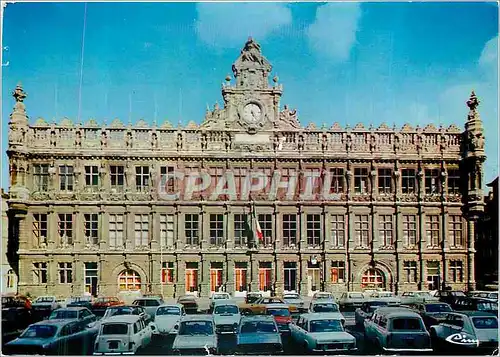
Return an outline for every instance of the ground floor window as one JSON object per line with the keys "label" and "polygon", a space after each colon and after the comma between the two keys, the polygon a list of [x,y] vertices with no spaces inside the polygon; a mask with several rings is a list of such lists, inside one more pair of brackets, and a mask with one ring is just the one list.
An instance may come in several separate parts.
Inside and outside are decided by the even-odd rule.
{"label": "ground floor window", "polygon": [[36,284],[46,284],[47,282],[47,263],[43,262],[36,262],[38,263],[33,263],[33,283]]}
{"label": "ground floor window", "polygon": [[271,289],[271,275],[272,263],[270,262],[260,262],[259,265],[259,290],[262,291],[270,291]]}
{"label": "ground floor window", "polygon": [[287,291],[297,291],[297,263],[295,262],[284,262],[284,290]]}
{"label": "ground floor window", "polygon": [[318,291],[320,288],[321,282],[320,275],[321,275],[319,262],[318,262],[314,260],[312,262],[308,260],[307,276],[308,290],[312,292],[313,291]]}
{"label": "ground floor window", "polygon": [[211,262],[210,275],[210,290],[211,292],[215,292],[219,291],[223,283],[223,263],[219,262],[213,262],[212,264]]}
{"label": "ground floor window", "polygon": [[332,261],[331,264],[331,282],[334,283],[343,283],[345,280],[345,262],[343,261]]}
{"label": "ground floor window", "polygon": [[85,291],[93,296],[97,296],[98,292],[98,272],[97,263],[95,262],[86,262],[85,265],[85,272],[84,276],[85,286]]}
{"label": "ground floor window", "polygon": [[363,274],[362,279],[361,287],[364,288],[373,288],[377,289],[380,288],[384,289],[385,287],[384,277],[382,273],[377,269],[372,269],[374,268],[370,269],[369,269]]}
{"label": "ground floor window", "polygon": [[64,284],[68,284],[72,283],[72,263],[60,263],[58,264],[59,276],[59,283]]}
{"label": "ground floor window", "polygon": [[437,261],[428,261],[427,264],[427,277],[428,289],[431,290],[438,290],[440,285],[440,263]]}
{"label": "ground floor window", "polygon": [[464,281],[463,280],[463,266],[462,261],[455,260],[451,260],[453,261],[450,261],[450,275],[451,281],[455,283]]}
{"label": "ground floor window", "polygon": [[410,283],[416,283],[417,279],[417,262],[415,261],[404,261],[405,282]]}
{"label": "ground floor window", "polygon": [[138,290],[142,289],[141,288],[141,280],[140,276],[136,271],[129,269],[128,269],[119,274],[118,280],[119,284],[120,291]]}
{"label": "ground floor window", "polygon": [[198,263],[196,262],[187,262],[186,265],[185,279],[186,281],[186,292],[194,292],[198,291]]}
{"label": "ground floor window", "polygon": [[161,276],[161,280],[162,284],[170,283],[174,283],[175,281],[175,273],[174,262],[164,262],[162,263]]}
{"label": "ground floor window", "polygon": [[236,291],[242,292],[247,290],[247,263],[245,262],[236,262],[235,265],[235,287]]}

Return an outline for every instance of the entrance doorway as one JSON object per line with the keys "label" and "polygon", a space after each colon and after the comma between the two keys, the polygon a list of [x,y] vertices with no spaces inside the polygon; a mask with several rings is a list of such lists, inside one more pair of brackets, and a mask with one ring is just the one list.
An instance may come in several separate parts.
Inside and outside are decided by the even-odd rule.
{"label": "entrance doorway", "polygon": [[210,292],[212,293],[220,291],[221,288],[223,283],[222,281],[223,279],[223,263],[217,262],[213,262],[215,263],[211,263],[210,274]]}
{"label": "entrance doorway", "polygon": [[187,262],[186,265],[185,277],[186,285],[186,295],[193,295],[198,296],[198,263],[196,262]]}
{"label": "entrance doorway", "polygon": [[312,261],[308,261],[307,276],[308,296],[312,296],[313,295],[320,290],[320,286],[321,282],[320,279],[320,266],[319,262],[314,259]]}
{"label": "entrance doorway", "polygon": [[376,289],[385,290],[385,281],[383,273],[380,270],[372,268],[367,270],[366,270],[362,277],[361,284],[361,288],[364,289]]}
{"label": "entrance doorway", "polygon": [[97,297],[98,293],[98,272],[97,263],[95,262],[88,262],[90,263],[85,263],[85,272],[84,276],[85,282],[85,292],[89,294],[94,297]]}
{"label": "entrance doorway", "polygon": [[297,291],[297,263],[295,262],[284,262],[284,292],[287,293],[292,293],[290,292],[296,293]]}

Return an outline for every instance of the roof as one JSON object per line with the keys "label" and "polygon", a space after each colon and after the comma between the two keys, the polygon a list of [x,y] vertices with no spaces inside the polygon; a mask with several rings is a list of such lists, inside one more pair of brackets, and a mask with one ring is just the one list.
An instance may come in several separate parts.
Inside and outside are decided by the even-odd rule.
{"label": "roof", "polygon": [[238,305],[238,303],[231,299],[221,299],[219,300],[215,300],[214,302],[214,306],[229,305],[239,306]]}
{"label": "roof", "polygon": [[183,308],[183,305],[181,304],[163,304],[157,307],[159,308],[168,307],[172,307]]}
{"label": "roof", "polygon": [[382,307],[376,310],[377,315],[378,314],[382,314],[387,316],[388,317],[395,315],[395,316],[399,316],[403,315],[404,316],[415,317],[419,317],[421,316],[417,313],[408,308],[402,307]]}
{"label": "roof", "polygon": [[102,321],[103,324],[114,323],[134,323],[140,319],[143,318],[139,315],[114,315],[116,316],[112,316],[104,321]]}
{"label": "roof", "polygon": [[185,295],[181,296],[177,299],[178,301],[183,300],[196,300],[196,297],[192,295]]}
{"label": "roof", "polygon": [[498,184],[499,177],[497,176],[493,181],[487,184],[486,185],[486,186],[491,187],[497,186]]}
{"label": "roof", "polygon": [[59,326],[57,327],[63,326],[69,323],[74,322],[74,320],[62,319],[54,319],[50,320],[45,320],[37,322],[31,325],[50,325]]}
{"label": "roof", "polygon": [[245,316],[242,316],[241,321],[241,322],[252,321],[274,321],[274,316],[270,315],[249,315]]}
{"label": "roof", "polygon": [[337,304],[335,300],[333,299],[322,299],[320,300],[315,300],[311,301],[311,304],[317,305],[326,304]]}
{"label": "roof", "polygon": [[160,297],[154,297],[150,296],[152,297],[145,297],[135,298],[134,301],[147,300],[151,300],[155,301],[162,300],[162,298]]}
{"label": "roof", "polygon": [[267,309],[271,309],[284,308],[289,308],[289,306],[288,304],[280,303],[271,303],[273,304],[268,304],[264,307]]}
{"label": "roof", "polygon": [[85,307],[81,306],[70,306],[72,307],[68,307],[60,308],[53,311],[76,311],[89,310]]}
{"label": "roof", "polygon": [[338,320],[342,319],[343,315],[339,312],[322,312],[320,313],[309,313],[301,315],[303,317],[307,319],[322,320],[330,319]]}
{"label": "roof", "polygon": [[213,317],[212,315],[204,314],[195,314],[191,315],[186,315],[182,317],[181,322],[188,321],[205,321],[210,320],[208,321],[213,321]]}
{"label": "roof", "polygon": [[464,315],[471,317],[498,317],[494,314],[489,312],[483,311],[450,311],[449,313],[459,314]]}

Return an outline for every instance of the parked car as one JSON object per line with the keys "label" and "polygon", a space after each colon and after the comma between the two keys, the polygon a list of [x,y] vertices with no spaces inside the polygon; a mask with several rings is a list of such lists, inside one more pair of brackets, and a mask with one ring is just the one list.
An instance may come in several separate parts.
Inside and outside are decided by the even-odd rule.
{"label": "parked car", "polygon": [[100,324],[99,331],[95,341],[94,350],[94,355],[119,354],[135,354],[139,353],[151,342],[152,336],[152,329],[140,315],[117,315],[108,318]]}
{"label": "parked car", "polygon": [[145,298],[156,298],[162,300],[164,300],[164,298],[162,294],[150,293],[146,293],[142,294],[142,297]]}
{"label": "parked car", "polygon": [[388,303],[384,301],[366,301],[360,307],[355,310],[355,325],[358,327],[364,327],[364,321],[371,318],[374,312],[377,308],[384,307],[388,305]]}
{"label": "parked car", "polygon": [[439,300],[438,298],[434,296],[428,291],[410,291],[406,292],[403,292],[401,296],[401,304],[413,304],[417,303],[434,302],[438,302]]}
{"label": "parked car", "polygon": [[212,314],[214,321],[217,334],[236,334],[237,330],[241,317],[238,305],[234,302],[230,300],[222,299],[224,300],[216,300],[214,303]]}
{"label": "parked car", "polygon": [[433,303],[426,303],[412,304],[408,306],[417,312],[422,318],[427,329],[431,327],[430,326],[438,324],[446,318],[449,312],[453,311],[449,304],[438,302]]}
{"label": "parked car", "polygon": [[48,318],[52,311],[57,309],[61,307],[57,300],[56,296],[39,296],[32,304],[32,312],[34,320],[37,321],[43,320]]}
{"label": "parked car", "polygon": [[283,295],[283,299],[285,303],[296,306],[298,311],[299,312],[303,312],[307,310],[307,306],[306,306],[305,302],[298,293],[286,293]]}
{"label": "parked car", "polygon": [[275,320],[273,316],[259,315],[242,317],[238,328],[237,343],[237,353],[247,355],[275,354],[283,352],[283,345],[281,336]]}
{"label": "parked car", "polygon": [[256,292],[248,292],[245,298],[245,303],[250,304],[261,298],[262,298],[262,293]]}
{"label": "parked car", "polygon": [[439,290],[434,293],[434,297],[439,298],[437,299],[441,302],[448,303],[454,310],[455,308],[454,304],[456,299],[459,298],[466,297],[465,293],[461,291],[453,291],[449,290],[439,291]]}
{"label": "parked car", "polygon": [[97,331],[90,329],[85,329],[78,321],[68,320],[47,320],[32,324],[17,338],[7,343],[4,348],[3,352],[7,354],[22,354],[59,355],[76,355],[87,354],[91,352],[91,347]]}
{"label": "parked car", "polygon": [[464,297],[455,299],[454,305],[454,309],[458,311],[482,311],[491,313],[498,316],[498,303],[488,299],[476,298]]}
{"label": "parked car", "polygon": [[92,310],[92,297],[88,296],[76,296],[74,297],[70,297],[68,302],[65,307],[85,307],[89,309],[90,310]]}
{"label": "parked car", "polygon": [[155,334],[162,335],[177,334],[179,327],[180,319],[185,315],[184,306],[180,304],[165,304],[158,307],[156,311],[154,322],[154,326],[153,333]]}
{"label": "parked car", "polygon": [[[282,298],[276,297],[262,297],[250,304],[247,303],[240,305],[240,310],[242,314],[264,314],[265,310],[265,305],[272,304],[286,304]],[[291,313],[298,313],[297,307],[293,305],[289,305]]]}
{"label": "parked car", "polygon": [[340,353],[348,353],[356,350],[356,341],[355,337],[345,331],[342,322],[335,313],[311,313],[301,315],[295,324],[290,325],[292,341],[304,354],[321,353],[323,354],[335,352]]}
{"label": "parked car", "polygon": [[401,298],[397,296],[392,292],[388,291],[378,291],[371,294],[367,297],[365,294],[366,299],[374,300],[378,300],[387,302],[388,306],[396,306],[401,304]]}
{"label": "parked car", "polygon": [[185,296],[180,296],[177,301],[177,303],[183,305],[185,310],[186,314],[194,313],[195,315],[198,311],[198,305],[194,296],[190,295],[183,295]]}
{"label": "parked car", "polygon": [[5,343],[19,336],[20,333],[28,326],[32,323],[32,308],[29,299],[21,295],[6,295],[2,297],[2,341]]}
{"label": "parked car", "polygon": [[393,353],[404,352],[432,352],[430,336],[426,329],[422,319],[417,313],[407,308],[395,307],[383,307],[375,310],[371,319],[365,319],[364,324],[364,328],[365,341],[373,343],[377,349],[387,352]]}
{"label": "parked car", "polygon": [[135,315],[139,316],[145,320],[148,324],[151,318],[151,317],[142,306],[134,305],[119,305],[115,306],[111,306],[107,308],[101,320],[101,322],[113,316],[126,315]]}
{"label": "parked car", "polygon": [[53,311],[50,316],[48,320],[74,320],[80,323],[80,324],[84,329],[88,327],[92,327],[93,323],[98,319],[96,317],[91,311],[84,307],[71,307],[67,308],[61,308]]}
{"label": "parked car", "polygon": [[341,296],[338,302],[340,310],[344,310],[349,309],[354,309],[361,306],[363,302],[367,301],[366,300],[364,295],[360,292],[344,292]]}
{"label": "parked car", "polygon": [[98,297],[94,302],[92,306],[92,310],[95,315],[101,316],[105,313],[106,309],[111,306],[117,306],[124,305],[124,302],[117,297]]}
{"label": "parked car", "polygon": [[455,355],[473,354],[490,355],[499,348],[498,339],[498,322],[497,317],[488,313],[475,311],[452,312],[448,314],[444,321],[436,325],[431,326],[430,333],[433,347],[437,353],[445,351]]}
{"label": "parked car", "polygon": [[467,293],[467,296],[471,297],[487,299],[496,302],[498,302],[498,292],[484,291],[471,291]]}
{"label": "parked car", "polygon": [[172,354],[177,355],[194,355],[203,354],[205,355],[218,353],[218,345],[213,318],[211,315],[203,315],[186,315],[181,319],[178,333],[172,345]]}
{"label": "parked car", "polygon": [[278,327],[279,332],[283,335],[290,335],[290,324],[292,321],[292,315],[289,306],[285,304],[270,304],[265,306],[265,314],[273,316]]}
{"label": "parked car", "polygon": [[336,315],[338,319],[341,320],[343,325],[345,324],[345,318],[341,312],[340,313],[339,306],[332,300],[324,300],[320,299],[322,300],[316,300],[311,302],[310,305],[308,312],[311,313],[328,313],[332,316]]}
{"label": "parked car", "polygon": [[151,297],[147,297],[149,298],[143,298],[137,299],[133,301],[132,305],[140,306],[144,308],[147,314],[154,320],[154,315],[155,317],[156,310],[159,306],[164,304],[164,302],[162,299]]}
{"label": "parked car", "polygon": [[314,294],[311,300],[311,301],[320,300],[334,300],[334,297],[332,293],[328,292],[318,292]]}
{"label": "parked car", "polygon": [[230,300],[231,298],[230,294],[225,292],[215,292],[211,294],[209,308],[211,314],[214,304],[214,303],[219,300]]}

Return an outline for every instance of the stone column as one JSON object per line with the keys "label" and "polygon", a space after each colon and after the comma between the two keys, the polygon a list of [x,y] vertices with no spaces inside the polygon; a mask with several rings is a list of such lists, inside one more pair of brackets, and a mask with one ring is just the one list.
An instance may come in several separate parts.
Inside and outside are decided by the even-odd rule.
{"label": "stone column", "polygon": [[177,257],[176,267],[177,275],[175,287],[175,297],[178,297],[184,295],[186,291],[186,263],[182,260],[178,259],[182,257]]}
{"label": "stone column", "polygon": [[201,264],[201,279],[199,283],[201,284],[201,291],[199,291],[200,296],[207,297],[211,296],[210,295],[210,266],[211,262],[209,260],[208,261],[206,256],[202,256],[202,261],[198,264]]}
{"label": "stone column", "polygon": [[53,251],[60,243],[58,237],[58,221],[57,223],[58,218],[56,213],[54,209],[54,206],[50,205],[48,209],[48,218],[47,216],[48,222],[48,227],[47,248],[49,251]]}
{"label": "stone column", "polygon": [[402,251],[404,246],[403,237],[404,236],[403,231],[403,227],[402,216],[401,207],[397,204],[395,208],[395,210],[394,231],[396,236],[393,240],[395,245],[396,252],[398,252]]}
{"label": "stone column", "polygon": [[[422,257],[422,253],[425,249],[427,244],[426,241],[427,239],[425,233],[425,217],[423,213],[422,207],[420,201],[418,205],[419,211],[417,217],[418,220],[417,231],[419,242],[418,246],[419,252],[419,256]],[[420,278],[419,289],[427,289],[426,266],[424,259],[420,259],[420,270],[419,274]]]}
{"label": "stone column", "polygon": [[176,250],[180,250],[184,249],[186,243],[185,236],[185,215],[181,212],[179,210],[177,206],[176,213],[176,221],[177,223],[175,229],[175,236],[174,234],[175,240],[175,248]]}
{"label": "stone column", "polygon": [[283,294],[284,288],[284,263],[282,259],[275,259],[274,266],[275,264],[276,276],[275,284],[276,288],[276,295],[279,295]]}
{"label": "stone column", "polygon": [[[224,223],[225,225],[226,243],[226,247],[227,251],[232,251],[234,247],[234,214],[231,213],[231,206],[226,204],[225,217]],[[234,272],[234,268],[232,271]]]}
{"label": "stone column", "polygon": [[230,294],[234,294],[235,290],[235,263],[233,259],[227,259],[225,263],[227,280],[226,281],[226,291]]}
{"label": "stone column", "polygon": [[299,263],[300,265],[300,271],[301,275],[300,280],[300,294],[304,296],[307,296],[308,292],[308,285],[307,274],[308,260],[305,256],[301,256],[301,259]]}
{"label": "stone column", "polygon": [[[475,227],[476,221],[472,220],[467,220],[467,226],[468,230],[467,231],[468,235],[467,240],[468,247],[467,260],[467,281],[469,289],[473,290],[476,286],[475,275],[475,252],[476,254],[475,245]],[[491,262],[494,263],[496,262]]]}
{"label": "stone column", "polygon": [[378,213],[375,209],[373,205],[371,208],[370,216],[371,224],[371,233],[373,244],[372,243],[373,251],[377,251],[382,245],[379,234],[379,220],[380,218]]}
{"label": "stone column", "polygon": [[209,223],[210,225],[209,218],[209,214],[207,213],[204,205],[202,205],[200,212],[200,225],[199,223],[200,231],[200,237],[201,249],[203,250],[208,249],[210,245],[209,232]]}
{"label": "stone column", "polygon": [[134,228],[135,214],[130,211],[130,207],[126,205],[126,211],[124,217],[125,223],[124,221],[125,233],[125,249],[128,250],[133,250],[135,246],[135,239]]}
{"label": "stone column", "polygon": [[104,205],[100,207],[99,222],[99,236],[100,234],[99,241],[99,249],[102,250],[107,250],[109,247],[109,214],[110,213],[106,212]]}
{"label": "stone column", "polygon": [[280,211],[278,206],[275,206],[275,222],[274,229],[276,244],[275,243],[276,250],[280,250],[283,249],[283,238],[282,234],[283,220],[283,216],[281,212]]}
{"label": "stone column", "polygon": [[46,261],[47,263],[47,291],[53,291],[55,290],[55,286],[59,283],[58,278],[58,263],[54,258],[53,254],[49,254]]}
{"label": "stone column", "polygon": [[441,222],[441,232],[440,232],[443,243],[442,247],[445,253],[448,253],[450,249],[450,240],[448,227],[449,221],[449,212],[447,208],[448,207],[442,207]]}
{"label": "stone column", "polygon": [[355,242],[354,216],[353,207],[349,204],[347,207],[347,218],[346,216],[347,224],[346,230],[347,238],[347,247],[348,251],[353,250],[357,243],[358,242]]}
{"label": "stone column", "polygon": [[258,256],[254,254],[251,257],[250,265],[251,264],[252,265],[251,270],[251,280],[250,278],[251,291],[254,292],[259,291],[259,265]]}
{"label": "stone column", "polygon": [[157,209],[156,205],[152,205],[151,210],[149,214],[149,229],[150,245],[150,249],[154,252],[158,251],[160,242],[159,241],[160,237],[159,220],[159,214],[157,213]]}
{"label": "stone column", "polygon": [[299,248],[301,252],[303,252],[307,251],[307,219],[306,214],[301,204],[299,207],[298,219],[299,217]]}

